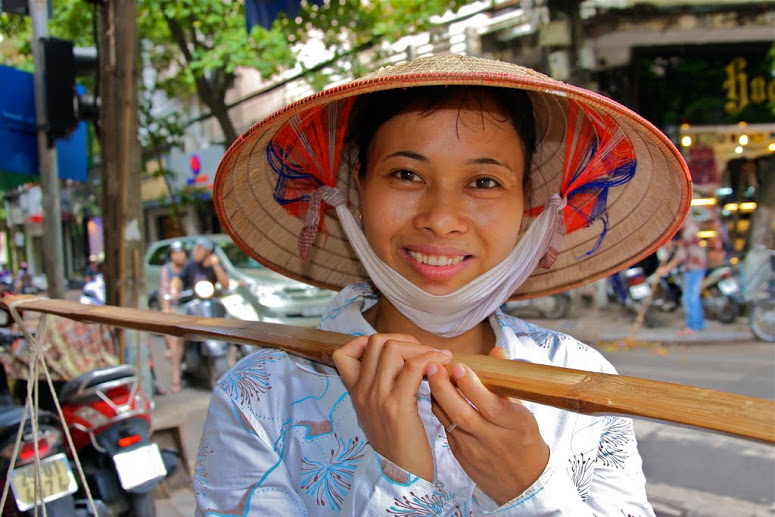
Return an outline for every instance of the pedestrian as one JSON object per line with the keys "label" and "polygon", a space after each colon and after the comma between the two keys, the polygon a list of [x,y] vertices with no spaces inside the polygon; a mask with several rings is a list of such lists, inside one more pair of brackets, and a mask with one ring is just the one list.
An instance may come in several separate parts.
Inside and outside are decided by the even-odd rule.
{"label": "pedestrian", "polygon": [[706,326],[701,298],[702,284],[707,268],[707,254],[706,247],[702,245],[699,235],[700,227],[691,217],[687,217],[682,226],[680,239],[677,244],[676,252],[668,262],[657,270],[656,274],[663,276],[667,274],[675,267],[682,266],[683,272],[682,302],[685,313],[685,327],[678,332],[678,336],[687,336],[703,330]]}
{"label": "pedestrian", "polygon": [[26,261],[22,261],[16,275],[15,284],[16,293],[23,294],[31,294],[34,292],[33,277],[29,270],[29,266]]}
{"label": "pedestrian", "polygon": [[87,284],[95,279],[95,278],[98,273],[98,257],[95,255],[90,255],[88,264],[84,271],[84,283]]}
{"label": "pedestrian", "polygon": [[[161,310],[165,313],[176,313],[178,304],[175,294],[172,289],[172,280],[179,275],[186,263],[187,257],[182,241],[175,241],[170,245],[169,254],[169,259],[162,267],[160,276],[159,297]],[[171,373],[170,392],[174,394],[179,393],[181,389],[181,364],[183,353],[183,338],[170,335],[165,335],[167,347],[167,356],[171,364]],[[158,389],[159,394],[164,394],[164,390]]]}
{"label": "pedestrian", "polygon": [[342,290],[323,314],[321,328],[354,336],[333,355],[336,369],[268,348],[249,355],[223,376],[213,394],[200,445],[195,482],[198,515],[567,515],[652,516],[631,420],[616,416],[594,417],[502,397],[486,389],[470,367],[450,359],[453,351],[608,373],[616,371],[598,352],[561,333],[539,328],[498,309],[512,294],[527,297],[562,291],[606,276],[647,256],[678,230],[691,196],[690,178],[680,154],[661,133],[638,115],[602,96],[554,80],[518,65],[448,54],[390,67],[295,103],[254,126],[229,149],[215,178],[214,199],[222,224],[244,251],[271,268],[310,284]]}

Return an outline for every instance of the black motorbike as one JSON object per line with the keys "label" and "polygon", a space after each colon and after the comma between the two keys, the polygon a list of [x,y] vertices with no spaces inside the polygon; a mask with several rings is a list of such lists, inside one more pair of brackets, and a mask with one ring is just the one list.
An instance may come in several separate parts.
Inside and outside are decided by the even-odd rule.
{"label": "black motorbike", "polygon": [[[10,476],[10,491],[0,514],[10,517],[34,515],[36,505],[40,516],[39,500],[43,499],[46,509],[46,514],[53,517],[87,516],[86,510],[77,510],[74,497],[79,487],[78,482],[66,453],[65,440],[59,418],[55,413],[40,409],[35,422],[37,429],[37,441],[33,432],[33,422],[29,413],[25,421],[19,450],[14,462],[13,455],[25,408],[14,400],[10,391],[5,369],[0,364],[0,482],[3,487]],[[0,327],[0,347],[9,347],[24,335]],[[41,482],[39,488],[35,488],[35,455],[39,457]]]}
{"label": "black motorbike", "polygon": [[[207,383],[210,389],[214,388],[218,380],[230,367],[233,361],[244,354],[243,347],[219,339],[207,339],[203,340],[188,340],[184,341],[183,374],[188,378]],[[187,315],[208,318],[227,318],[227,309],[219,297],[221,293],[217,291],[212,283],[208,281],[198,281],[193,289],[183,290],[177,298],[182,305],[182,312]]]}

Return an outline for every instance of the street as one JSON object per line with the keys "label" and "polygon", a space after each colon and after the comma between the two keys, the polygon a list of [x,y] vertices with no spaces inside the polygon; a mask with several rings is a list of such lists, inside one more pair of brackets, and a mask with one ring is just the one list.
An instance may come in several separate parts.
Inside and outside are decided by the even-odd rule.
{"label": "street", "polygon": [[[722,516],[727,515],[772,515],[775,483],[775,450],[773,446],[696,430],[637,419],[635,424],[651,502],[693,512],[688,515]],[[763,398],[772,398],[775,391],[775,354],[771,343],[749,342],[738,344],[646,347],[620,351],[601,350],[622,374],[703,387]],[[678,511],[674,515],[687,515]]]}
{"label": "street", "polygon": [[[686,516],[698,517],[771,516],[775,507],[775,450],[772,446],[701,431],[637,419],[635,425],[647,480],[649,497],[660,517]],[[606,347],[598,348],[617,368],[621,374],[692,385],[764,398],[772,398],[775,391],[775,355],[771,344],[748,340],[739,344],[646,346],[629,349]],[[189,461],[194,461],[209,396],[209,391],[185,386],[180,394],[157,397],[156,424],[162,426],[177,422],[181,424]],[[191,515],[193,508],[193,493],[178,491],[171,500],[160,501],[168,515]],[[164,359],[164,345],[161,337],[153,337],[153,354],[156,359],[157,372],[164,386],[169,373],[168,363]]]}

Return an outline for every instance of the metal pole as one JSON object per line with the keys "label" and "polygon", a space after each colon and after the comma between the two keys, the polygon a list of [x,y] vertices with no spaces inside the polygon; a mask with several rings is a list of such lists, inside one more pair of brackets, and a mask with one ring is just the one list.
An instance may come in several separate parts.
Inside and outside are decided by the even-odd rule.
{"label": "metal pole", "polygon": [[42,43],[41,39],[48,36],[47,17],[47,0],[29,0],[29,10],[32,24],[33,38],[32,47],[35,66],[34,80],[35,84],[36,111],[40,182],[42,193],[44,236],[45,241],[43,247],[44,265],[48,286],[48,296],[52,298],[64,298],[63,245],[59,183],[57,165],[57,156],[53,138],[49,139],[46,130],[46,113],[44,89],[45,74]]}

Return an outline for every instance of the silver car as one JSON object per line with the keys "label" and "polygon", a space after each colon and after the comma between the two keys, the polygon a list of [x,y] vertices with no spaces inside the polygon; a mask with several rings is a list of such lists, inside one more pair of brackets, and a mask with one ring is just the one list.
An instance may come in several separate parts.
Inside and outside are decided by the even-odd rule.
{"label": "silver car", "polygon": [[[216,244],[215,252],[230,280],[230,284],[221,299],[232,317],[244,320],[273,322],[301,326],[315,326],[319,324],[324,308],[336,293],[311,286],[285,277],[265,267],[246,254],[225,234],[206,235]],[[148,291],[148,307],[158,309],[160,306],[158,296],[161,268],[169,258],[169,246],[176,241],[181,241],[189,258],[195,242],[199,236],[188,236],[158,241],[150,245],[145,256],[146,284]]]}

